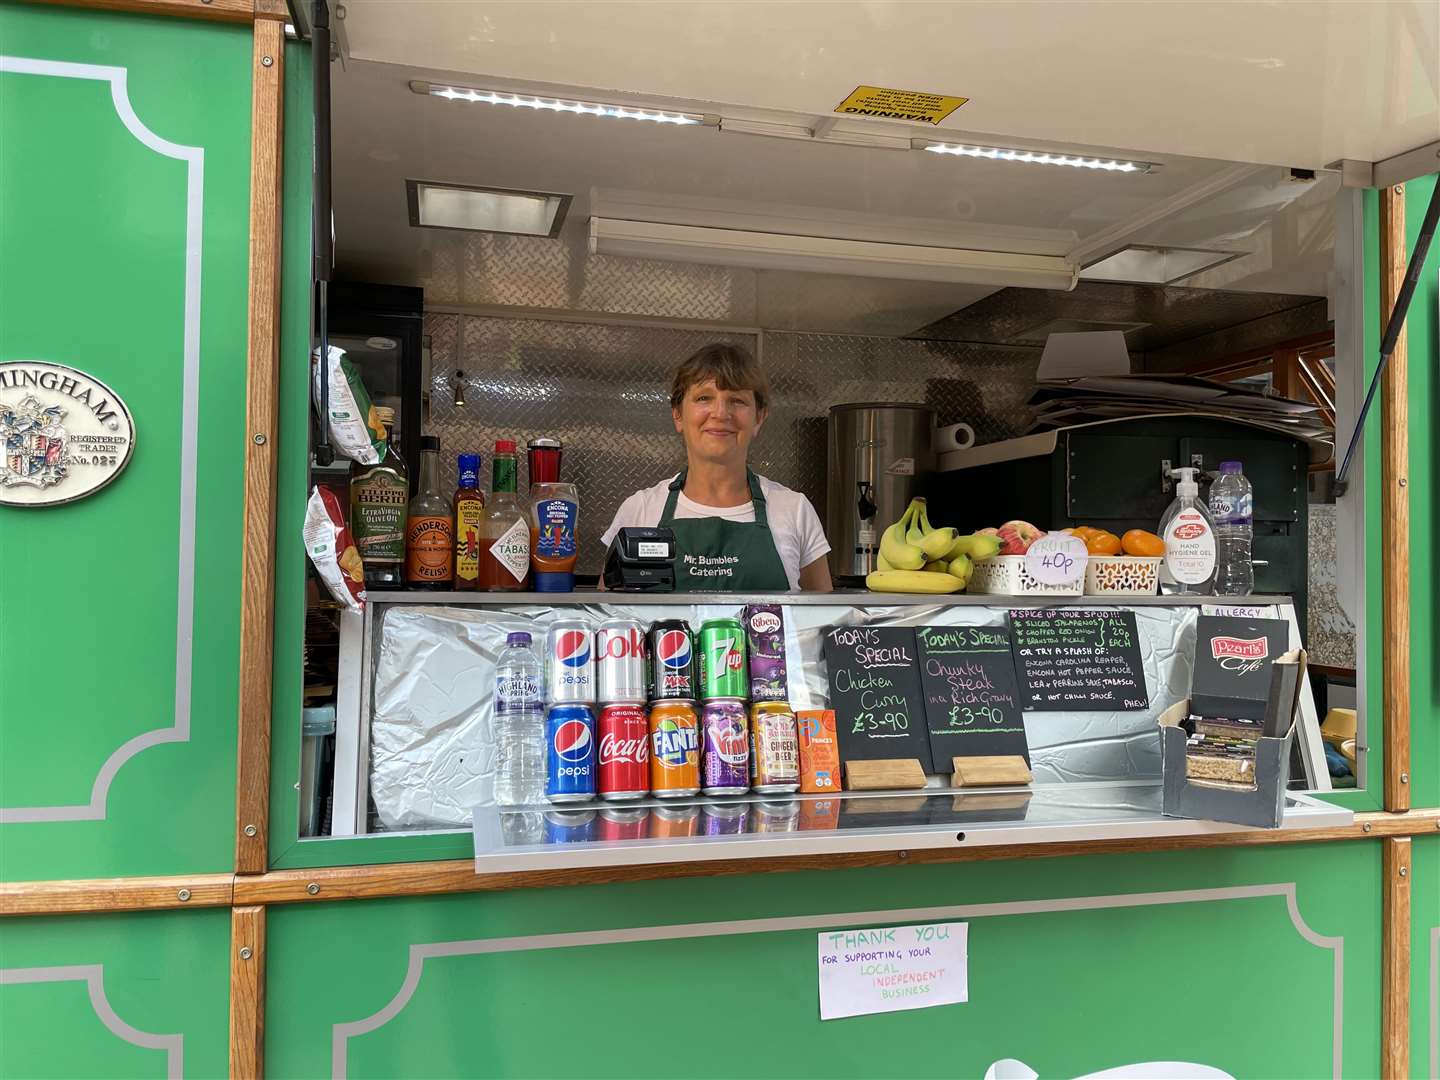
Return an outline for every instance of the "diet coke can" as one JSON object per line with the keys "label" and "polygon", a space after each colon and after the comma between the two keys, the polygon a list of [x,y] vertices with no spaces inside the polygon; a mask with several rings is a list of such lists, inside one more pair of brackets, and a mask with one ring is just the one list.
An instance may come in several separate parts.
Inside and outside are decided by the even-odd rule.
{"label": "diet coke can", "polygon": [[598,722],[598,793],[602,799],[613,801],[639,798],[649,794],[649,740],[648,721],[645,708],[637,703],[617,703],[604,706]]}
{"label": "diet coke can", "polygon": [[646,701],[646,638],[643,625],[638,621],[626,619],[613,619],[601,623],[595,633],[596,678],[598,701],[603,704],[618,703],[642,703]]}
{"label": "diet coke can", "polygon": [[705,703],[701,721],[702,737],[702,777],[703,793],[707,795],[742,794],[749,789],[749,753],[746,710],[743,702],[731,699],[717,699]]}
{"label": "diet coke can", "polygon": [[579,620],[559,620],[551,624],[548,631],[544,664],[545,668],[546,700],[549,705],[579,703],[592,703],[596,701],[596,684],[592,634],[587,624]]}

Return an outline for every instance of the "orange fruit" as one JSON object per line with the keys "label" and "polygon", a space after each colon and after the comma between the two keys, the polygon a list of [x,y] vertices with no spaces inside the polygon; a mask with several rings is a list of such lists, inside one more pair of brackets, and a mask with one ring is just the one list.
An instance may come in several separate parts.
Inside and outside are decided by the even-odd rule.
{"label": "orange fruit", "polygon": [[1121,543],[1120,538],[1109,532],[1101,531],[1095,531],[1085,537],[1087,551],[1093,555],[1118,555],[1121,551]]}
{"label": "orange fruit", "polygon": [[1143,530],[1133,529],[1126,532],[1121,539],[1121,545],[1125,553],[1134,556],[1158,557],[1165,555],[1165,543],[1159,536]]}

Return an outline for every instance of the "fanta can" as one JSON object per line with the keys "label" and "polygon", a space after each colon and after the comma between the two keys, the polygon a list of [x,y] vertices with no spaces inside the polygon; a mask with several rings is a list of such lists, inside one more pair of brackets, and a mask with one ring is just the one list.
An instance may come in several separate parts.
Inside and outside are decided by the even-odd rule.
{"label": "fanta can", "polygon": [[672,700],[656,703],[651,707],[648,722],[650,741],[650,788],[657,797],[668,798],[693,796],[699,792],[700,782],[698,717],[692,701]]}

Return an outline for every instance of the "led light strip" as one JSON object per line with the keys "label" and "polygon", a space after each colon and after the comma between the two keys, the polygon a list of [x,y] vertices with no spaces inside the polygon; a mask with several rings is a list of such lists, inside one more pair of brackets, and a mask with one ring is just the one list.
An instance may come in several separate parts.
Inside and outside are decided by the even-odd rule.
{"label": "led light strip", "polygon": [[450,100],[610,118],[645,121],[682,126],[704,125],[717,126],[720,119],[703,114],[681,113],[630,107],[606,103],[541,97],[489,90],[412,81],[410,87],[414,93]]}
{"label": "led light strip", "polygon": [[992,160],[1027,163],[1126,173],[1147,173],[1158,167],[1156,163],[1090,157],[1052,152],[986,146],[918,141],[914,146],[932,153],[961,156]]}

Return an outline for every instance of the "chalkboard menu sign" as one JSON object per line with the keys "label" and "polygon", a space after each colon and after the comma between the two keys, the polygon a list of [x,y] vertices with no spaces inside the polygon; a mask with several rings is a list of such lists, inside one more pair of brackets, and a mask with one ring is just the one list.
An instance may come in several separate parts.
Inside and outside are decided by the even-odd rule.
{"label": "chalkboard menu sign", "polygon": [[842,761],[886,759],[918,759],[926,773],[934,771],[926,726],[915,635],[910,627],[841,626],[829,628],[821,639],[829,690],[829,707],[835,711]]}
{"label": "chalkboard menu sign", "polygon": [[943,771],[955,756],[1022,756],[1030,762],[1012,651],[1010,630],[1006,627],[973,626],[969,627],[921,627],[916,630],[926,718],[933,761]]}
{"label": "chalkboard menu sign", "polygon": [[1146,709],[1148,704],[1134,612],[1099,609],[1023,609],[1010,611],[1015,665],[1019,676],[1022,707],[1027,710],[1054,711],[1117,711]]}

